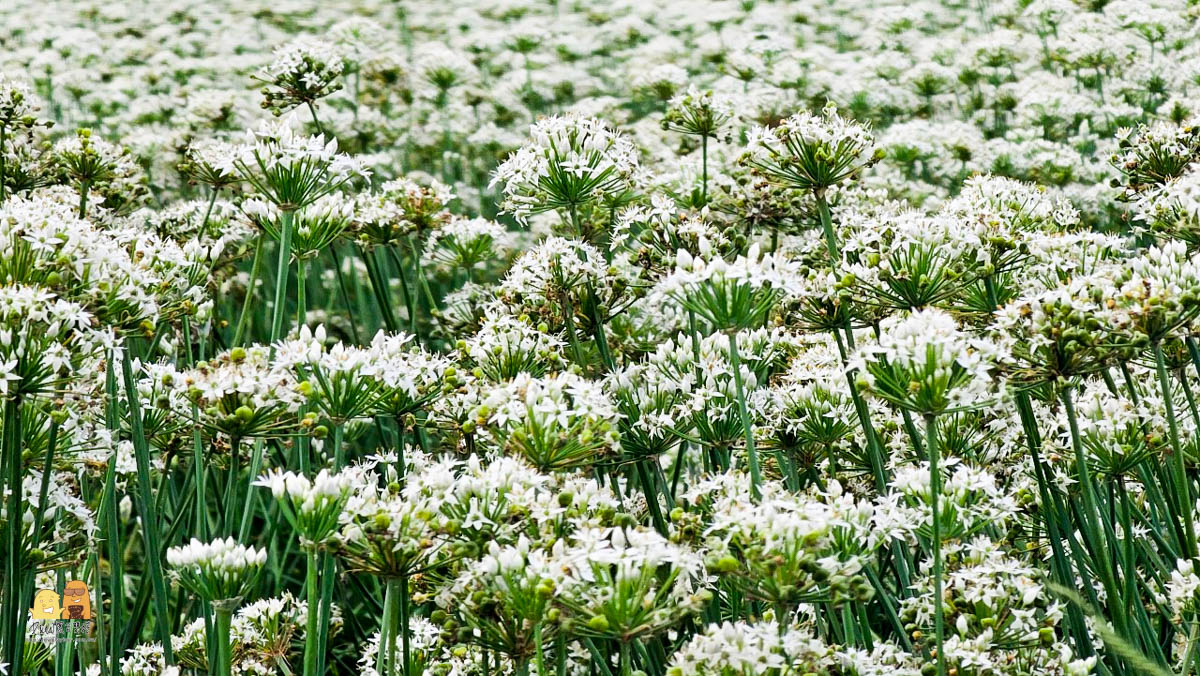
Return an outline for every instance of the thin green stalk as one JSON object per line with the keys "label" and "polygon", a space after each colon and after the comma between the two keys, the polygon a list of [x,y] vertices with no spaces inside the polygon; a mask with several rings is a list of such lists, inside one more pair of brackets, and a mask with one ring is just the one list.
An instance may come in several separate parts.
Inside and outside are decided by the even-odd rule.
{"label": "thin green stalk", "polygon": [[0,125],[0,202],[4,201],[6,197],[6,160],[5,147],[7,139],[7,125]]}
{"label": "thin green stalk", "polygon": [[53,474],[53,463],[56,451],[59,423],[52,416],[48,437],[46,454],[43,460],[41,481],[39,488],[39,499],[35,514],[33,530],[33,538],[30,549],[38,549],[41,544],[40,538],[44,517],[51,475]]}
{"label": "thin green stalk", "polygon": [[564,321],[569,340],[576,363],[580,366],[584,366],[581,349],[575,330],[573,315],[573,309],[569,301],[566,293],[561,293],[560,299],[561,310],[564,316]]}
{"label": "thin green stalk", "polygon": [[427,310],[430,314],[439,309],[428,282],[428,280],[424,274],[424,269],[421,259],[422,252],[414,240],[410,239],[410,247],[413,257],[417,284],[423,292],[427,306]]}
{"label": "thin green stalk", "polygon": [[647,469],[645,460],[640,460],[635,463],[635,471],[642,489],[654,527],[662,535],[667,536],[667,527],[661,509],[658,498],[659,491],[656,487],[655,479]]}
{"label": "thin green stalk", "polygon": [[215,188],[210,188],[210,197],[206,209],[205,214],[200,227],[200,231],[205,231],[215,204],[219,191]]}
{"label": "thin green stalk", "polygon": [[[853,404],[867,440],[869,458],[876,485],[876,490],[881,493],[885,491],[888,479],[883,450],[871,420],[870,411],[858,390],[853,374],[849,369],[849,353],[855,349],[855,341],[852,326],[848,317],[842,322],[841,333],[836,328],[833,331],[838,347],[842,365],[845,370]],[[827,254],[833,271],[837,274],[840,267],[840,251],[836,234],[832,222],[830,208],[823,190],[818,190],[813,193],[817,203],[819,218],[826,243]]]}
{"label": "thin green stalk", "polygon": [[813,192],[817,203],[819,218],[826,245],[828,255],[833,263],[836,272],[838,262],[840,259],[840,250],[837,238],[832,223],[830,208],[824,190],[818,190]]}
{"label": "thin green stalk", "polygon": [[79,218],[86,220],[86,213],[90,183],[89,181],[82,181],[80,187]]}
{"label": "thin green stalk", "polygon": [[274,303],[272,309],[273,315],[269,340],[272,345],[272,352],[276,341],[285,334],[284,330],[286,313],[285,306],[288,288],[288,282],[291,254],[291,245],[293,236],[294,212],[290,210],[283,210],[281,220],[279,247],[276,270]]}
{"label": "thin green stalk", "polygon": [[399,323],[391,302],[390,290],[381,272],[375,249],[360,248],[360,253],[367,269],[370,284],[382,317],[383,323],[388,332],[396,332],[399,328]]}
{"label": "thin green stalk", "polygon": [[381,630],[380,632],[381,640],[377,654],[376,665],[376,671],[382,676],[393,676],[395,661],[395,641],[397,626],[395,615],[398,605],[397,600],[398,592],[394,579],[385,581],[385,592]]}
{"label": "thin green stalk", "polygon": [[[401,296],[408,314],[410,331],[420,342],[417,307],[418,300],[417,295],[417,289],[410,289],[407,278],[407,274],[401,258],[394,247],[387,247],[388,254],[396,268],[399,277]],[[379,268],[381,276],[383,268]]]}
{"label": "thin green stalk", "polygon": [[[1106,540],[1097,530],[1095,520],[1099,518],[1100,512],[1091,475],[1079,432],[1077,417],[1070,388],[1065,386],[1059,394],[1067,417],[1083,499],[1081,527],[1085,540],[1095,552],[1093,559],[1102,584],[1105,588],[1110,608],[1123,608],[1121,596],[1114,579]],[[1124,636],[1125,612],[1111,613],[1117,632]]]}
{"label": "thin green stalk", "polygon": [[323,126],[318,118],[314,107],[311,101],[307,101],[306,104],[318,133],[324,137],[325,132]]}
{"label": "thin green stalk", "polygon": [[117,458],[115,453],[107,466],[104,487],[105,502],[103,522],[107,531],[107,539],[109,562],[110,597],[111,601],[110,616],[106,619],[111,622],[110,655],[111,661],[109,669],[111,674],[120,674],[120,657],[122,652],[120,632],[124,626],[122,602],[125,598],[123,564],[120,546],[121,539],[118,516],[118,509],[115,485]]}
{"label": "thin green stalk", "polygon": [[[341,258],[337,248],[336,242],[328,248],[333,261],[333,267],[339,288],[345,308],[348,313],[354,313],[354,307],[351,300],[344,274],[342,268]],[[350,328],[352,338],[357,345],[360,341],[358,330],[358,322],[351,321]]]}
{"label": "thin green stalk", "polygon": [[[52,415],[48,436],[46,453],[42,465],[42,472],[32,530],[32,539],[28,551],[38,551],[41,545],[41,534],[44,521],[50,482],[57,445],[59,423],[56,417]],[[33,587],[35,581],[33,575],[28,575],[24,581],[23,600],[22,607],[32,601]],[[25,637],[29,615],[22,613],[20,626],[17,631],[18,636]],[[111,673],[119,673],[118,651],[111,652],[112,664],[108,667]],[[111,365],[108,369],[108,380],[114,383],[108,387],[111,393],[115,386]],[[110,517],[109,533],[116,533],[116,529],[110,526],[115,521],[115,517]],[[111,481],[112,471],[111,467],[115,462],[115,457],[111,463],[106,482]],[[106,495],[106,505],[115,504],[115,499]],[[119,571],[120,560],[114,559],[116,570]],[[121,579],[119,573],[111,578],[115,580]],[[119,612],[119,607],[114,605],[114,612]],[[115,396],[111,396],[110,401],[116,402]],[[98,634],[103,630],[98,626]],[[116,539],[115,535],[109,538]]]}
{"label": "thin green stalk", "polygon": [[542,623],[538,622],[534,628],[535,660],[538,676],[546,676],[544,661],[544,651],[542,631]]}
{"label": "thin green stalk", "polygon": [[167,591],[162,565],[163,550],[159,530],[159,523],[152,494],[150,477],[151,467],[149,447],[144,431],[139,396],[132,368],[130,347],[126,346],[122,353],[122,368],[138,477],[138,491],[136,503],[142,518],[142,530],[145,541],[147,566],[154,592],[156,622],[166,665],[174,665],[174,657],[170,642],[170,617],[167,606]]}
{"label": "thin green stalk", "polygon": [[[24,648],[24,636],[18,632],[21,623],[20,618],[25,612],[21,598],[21,588],[24,575],[24,549],[22,545],[22,529],[16,525],[20,521],[9,517],[6,528],[7,552],[5,567],[5,591],[3,611],[4,662],[14,666],[22,659]],[[21,402],[16,396],[4,400],[2,440],[9,494],[6,514],[13,515],[23,514],[22,500],[23,468],[21,445]]]}
{"label": "thin green stalk", "polygon": [[410,640],[411,636],[410,625],[410,605],[408,581],[408,575],[401,575],[399,579],[399,596],[402,652],[402,676],[410,676]]}
{"label": "thin green stalk", "polygon": [[307,619],[305,637],[305,645],[303,661],[303,676],[319,676],[318,663],[318,651],[319,645],[318,626],[319,616],[318,609],[320,601],[318,582],[318,573],[317,550],[310,545],[306,550],[306,613]]}
{"label": "thin green stalk", "polygon": [[751,478],[751,495],[756,499],[761,496],[760,488],[761,480],[759,464],[754,442],[752,429],[746,402],[746,397],[740,370],[740,361],[738,351],[736,333],[731,331],[728,335],[730,358],[735,382],[739,414],[743,428]]}
{"label": "thin green stalk", "polygon": [[265,235],[260,234],[256,240],[249,280],[232,343],[233,346],[240,346],[244,337],[259,277],[261,273]]}
{"label": "thin green stalk", "polygon": [[[1074,576],[1064,552],[1058,526],[1057,494],[1052,500],[1051,489],[1040,455],[1041,440],[1028,393],[1019,390],[1014,398],[1025,434],[1026,443],[1030,452],[1036,482],[1038,486],[1048,539],[1052,552],[1051,567],[1057,576],[1059,583],[1065,585],[1073,583]],[[1077,652],[1084,657],[1089,657],[1094,651],[1090,635],[1087,630],[1082,612],[1077,606],[1068,606],[1067,616],[1076,645]]]}
{"label": "thin green stalk", "polygon": [[265,441],[260,437],[254,441],[244,497],[244,501],[238,535],[239,542],[246,542],[248,537],[253,513],[256,502],[256,494],[253,490],[253,482],[257,480],[262,463]]}
{"label": "thin green stalk", "polygon": [[941,485],[939,462],[940,451],[937,436],[936,415],[926,413],[925,420],[926,431],[925,441],[930,471],[930,497],[932,524],[932,572],[934,584],[934,608],[937,673],[942,676],[946,673],[944,646],[944,629],[943,564],[941,552],[941,537],[939,508]]}
{"label": "thin green stalk", "polygon": [[229,466],[226,471],[226,478],[223,498],[224,502],[221,523],[221,532],[226,536],[232,536],[235,532],[234,520],[236,515],[239,495],[237,480],[240,474],[240,456],[241,438],[234,436],[230,440]]}
{"label": "thin green stalk", "polygon": [[332,604],[334,587],[336,580],[336,562],[334,556],[327,550],[321,552],[320,560],[321,572],[321,582],[318,633],[318,648],[317,657],[320,673],[326,673],[325,657],[328,650],[328,634],[332,619]]}
{"label": "thin green stalk", "polygon": [[1194,504],[1192,497],[1191,482],[1187,475],[1185,460],[1179,434],[1178,423],[1175,417],[1173,395],[1161,342],[1155,342],[1153,346],[1157,374],[1162,395],[1172,451],[1171,466],[1178,492],[1179,509],[1186,537],[1183,544],[1188,558],[1197,559],[1197,548],[1195,527],[1193,518]]}
{"label": "thin green stalk", "polygon": [[306,312],[307,300],[306,296],[307,270],[307,262],[302,258],[297,260],[297,325],[298,329],[304,327],[306,323]]}
{"label": "thin green stalk", "polygon": [[215,625],[216,639],[213,644],[216,649],[214,657],[214,673],[220,676],[231,676],[231,665],[232,650],[231,641],[231,624],[233,612],[231,608],[217,607],[215,614]]}

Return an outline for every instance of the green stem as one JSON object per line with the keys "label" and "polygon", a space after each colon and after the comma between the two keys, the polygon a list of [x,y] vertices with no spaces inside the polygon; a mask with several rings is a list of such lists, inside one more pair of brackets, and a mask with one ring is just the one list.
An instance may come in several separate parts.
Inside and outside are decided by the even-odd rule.
{"label": "green stem", "polygon": [[260,234],[256,240],[249,280],[232,343],[233,346],[239,346],[244,338],[251,307],[259,277],[261,273],[265,235]]}
{"label": "green stem", "polygon": [[285,334],[284,330],[286,313],[285,304],[288,288],[288,279],[291,255],[291,246],[293,234],[294,212],[290,210],[282,211],[278,257],[276,270],[274,304],[272,309],[273,315],[269,340],[274,351],[274,343]]}
{"label": "green stem", "polygon": [[[1052,570],[1057,576],[1058,583],[1068,587],[1073,584],[1074,577],[1063,546],[1058,524],[1058,504],[1057,493],[1052,494],[1053,487],[1047,477],[1047,473],[1040,455],[1041,439],[1028,393],[1019,390],[1014,398],[1024,431],[1026,444],[1029,450],[1041,501],[1041,510],[1052,555]],[[1068,620],[1079,654],[1086,658],[1095,652],[1087,629],[1082,612],[1076,604],[1069,604],[1066,610]]]}
{"label": "green stem", "polygon": [[825,194],[824,190],[816,190],[814,194],[817,204],[819,217],[826,244],[827,251],[836,273],[840,259],[840,251],[835,231],[832,224],[831,213]]}
{"label": "green stem", "polygon": [[[417,289],[410,289],[408,282],[408,277],[402,259],[393,247],[388,246],[387,250],[399,277],[401,296],[408,314],[410,332],[420,343],[417,308],[418,299],[417,295]],[[381,280],[386,281],[382,274],[382,268],[379,268]]]}
{"label": "green stem", "polygon": [[167,591],[162,566],[163,549],[159,529],[159,523],[151,488],[151,467],[149,446],[143,428],[142,412],[139,401],[139,395],[134,377],[131,359],[132,346],[127,345],[123,351],[122,368],[130,421],[131,433],[136,457],[138,493],[136,503],[142,518],[142,528],[146,550],[145,556],[154,594],[156,622],[166,664],[174,665],[174,657],[170,642],[171,637],[170,620],[167,605]]}
{"label": "green stem", "polygon": [[563,292],[560,296],[560,302],[561,310],[563,314],[565,327],[576,363],[582,368],[584,364],[581,349],[575,329],[573,315],[573,308],[569,301],[567,293]]}
{"label": "green stem", "polygon": [[1172,451],[1171,466],[1176,485],[1178,502],[1185,533],[1184,551],[1188,557],[1194,560],[1197,556],[1196,534],[1193,517],[1194,505],[1190,480],[1187,476],[1185,460],[1174,410],[1174,399],[1161,342],[1157,340],[1153,345],[1157,374],[1162,395]]}
{"label": "green stem", "polygon": [[6,197],[6,157],[5,150],[7,131],[7,125],[0,125],[0,202],[4,201]]}
{"label": "green stem", "polygon": [[307,265],[305,260],[301,258],[297,260],[297,326],[298,330],[306,325],[306,281]]}
{"label": "green stem", "polygon": [[730,357],[738,401],[738,408],[746,443],[746,448],[751,478],[751,495],[756,499],[761,496],[760,489],[761,480],[759,464],[752,431],[740,369],[740,362],[737,344],[736,332],[730,332],[728,336]]}
{"label": "green stem", "polygon": [[314,107],[311,101],[305,103],[306,104],[318,133],[323,136],[325,133],[322,125],[317,115]]}
{"label": "green stem", "polygon": [[544,653],[542,630],[542,623],[538,622],[534,628],[535,660],[538,676],[545,676]]}
{"label": "green stem", "polygon": [[46,455],[43,461],[41,482],[39,488],[39,501],[36,509],[33,530],[33,538],[30,549],[37,549],[41,543],[40,538],[44,517],[50,479],[53,472],[53,463],[56,450],[59,425],[52,417],[48,438]]}
{"label": "green stem", "polygon": [[257,480],[263,457],[264,449],[264,440],[260,437],[255,439],[246,484],[241,520],[238,532],[239,542],[244,542],[248,539],[253,508],[256,503],[256,494],[253,490],[253,483]]}
{"label": "green stem", "polygon": [[[4,403],[2,440],[9,492],[7,510],[8,518],[5,531],[7,536],[7,553],[5,565],[5,593],[3,609],[4,662],[10,665],[19,665],[24,653],[24,635],[18,632],[21,615],[25,613],[21,597],[22,581],[24,577],[24,551],[22,540],[22,528],[17,526],[22,520],[11,515],[23,515],[22,498],[23,473],[21,427],[21,402],[16,396],[5,399]],[[14,666],[15,671],[20,672],[20,667]]]}
{"label": "green stem", "polygon": [[395,641],[398,629],[397,613],[399,592],[395,580],[390,579],[385,582],[385,594],[381,632],[381,641],[377,656],[377,672],[382,676],[394,676],[396,660],[395,649]]}
{"label": "green stem", "polygon": [[317,550],[311,546],[306,550],[306,619],[305,647],[303,662],[303,676],[319,676],[318,663],[319,634],[318,629],[320,597],[319,595]]}
{"label": "green stem", "polygon": [[232,656],[231,635],[232,610],[224,607],[218,607],[215,612],[215,623],[216,639],[214,643],[215,651],[214,673],[220,676],[231,676],[231,660]]}
{"label": "green stem", "polygon": [[382,316],[383,324],[387,331],[394,333],[399,329],[399,323],[392,305],[389,288],[386,281],[382,275],[375,249],[369,248],[360,248],[360,253],[368,272],[369,281],[379,309]]}
{"label": "green stem", "polygon": [[932,548],[934,592],[934,607],[937,673],[943,676],[946,672],[944,645],[944,629],[943,564],[941,552],[941,540],[939,506],[941,486],[941,479],[939,465],[939,457],[940,451],[937,437],[936,416],[928,413],[925,417],[926,429],[926,444],[930,471],[930,499],[932,523]]}
{"label": "green stem", "polygon": [[[1070,388],[1064,386],[1060,395],[1067,417],[1083,501],[1081,528],[1086,541],[1094,551],[1095,568],[1108,597],[1107,602],[1110,608],[1123,609],[1120,592],[1116,585],[1111,568],[1111,562],[1105,537],[1098,532],[1096,521],[1101,516],[1090,471],[1079,431],[1077,417]],[[1122,610],[1111,614],[1116,631],[1120,634],[1124,635],[1126,613]]]}
{"label": "green stem", "polygon": [[402,575],[399,579],[399,597],[401,630],[402,656],[402,676],[410,676],[410,604],[408,584],[408,575]]}
{"label": "green stem", "polygon": [[83,181],[80,186],[79,219],[86,219],[86,212],[90,182],[88,181]]}
{"label": "green stem", "polygon": [[336,562],[334,556],[328,551],[323,551],[320,558],[321,568],[321,585],[318,632],[318,648],[317,659],[319,667],[319,673],[326,673],[325,657],[328,651],[328,644],[329,630],[332,620],[333,591],[336,578]]}
{"label": "green stem", "polygon": [[205,231],[217,198],[219,191],[215,188],[210,188],[210,198],[208,202],[203,220],[200,228],[201,232]]}
{"label": "green stem", "polygon": [[[845,370],[853,404],[866,438],[870,462],[876,485],[876,490],[882,493],[886,488],[888,479],[882,446],[875,431],[870,414],[870,410],[858,390],[853,373],[849,369],[849,353],[855,349],[855,340],[849,316],[843,319],[841,333],[835,328],[833,332],[839,349],[842,365]],[[831,214],[824,190],[818,190],[814,193],[831,268],[836,275],[839,271],[841,259],[839,246],[831,218]]]}
{"label": "green stem", "polygon": [[422,251],[413,238],[410,242],[410,247],[414,260],[414,265],[417,284],[424,295],[427,307],[426,309],[431,315],[439,309],[424,271],[423,263],[421,261]]}

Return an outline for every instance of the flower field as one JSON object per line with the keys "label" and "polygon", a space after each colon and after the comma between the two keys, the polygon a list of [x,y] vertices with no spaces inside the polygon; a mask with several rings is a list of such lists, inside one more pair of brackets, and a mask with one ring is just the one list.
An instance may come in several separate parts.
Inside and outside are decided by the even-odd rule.
{"label": "flower field", "polygon": [[1200,6],[1189,0],[671,0],[330,1],[6,0],[0,13],[0,675],[725,676],[1158,676],[1200,674]]}

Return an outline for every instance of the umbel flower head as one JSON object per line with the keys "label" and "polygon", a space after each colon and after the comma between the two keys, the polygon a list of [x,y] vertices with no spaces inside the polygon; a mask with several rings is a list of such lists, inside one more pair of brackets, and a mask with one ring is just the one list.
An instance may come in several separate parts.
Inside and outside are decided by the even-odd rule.
{"label": "umbel flower head", "polygon": [[425,457],[415,455],[409,457],[404,486],[393,483],[383,488],[379,488],[380,477],[369,474],[356,482],[341,514],[339,530],[335,537],[338,556],[345,559],[350,569],[389,579],[415,575],[441,563],[453,554],[450,550],[453,544],[450,534],[454,527],[439,509],[446,497],[445,486],[453,482],[453,460],[430,464]]}
{"label": "umbel flower head", "polygon": [[29,85],[25,82],[12,78],[0,72],[0,129],[10,130],[21,127],[30,128],[37,124],[35,115],[36,109]]}
{"label": "umbel flower head", "polygon": [[695,635],[673,655],[667,671],[668,676],[723,676],[749,674],[764,676],[799,676],[803,674],[827,673],[836,667],[836,656],[833,649],[809,633],[798,628],[782,626],[776,621],[765,621],[754,623],[740,621],[709,624],[703,633]]}
{"label": "umbel flower head", "polygon": [[1147,344],[1147,335],[1133,330],[1127,335],[1111,330],[1117,323],[1117,289],[1112,278],[1115,273],[1111,266],[1093,274],[1081,275],[1050,289],[1036,290],[1009,303],[996,312],[991,336],[1012,355],[1011,379],[1027,384],[1070,378],[1095,372],[1111,360],[1136,357]]}
{"label": "umbel flower head", "polygon": [[582,636],[626,641],[665,632],[686,617],[698,613],[712,598],[712,593],[704,587],[703,559],[700,555],[646,527],[581,529],[574,534],[575,543],[561,552],[561,568],[569,573],[557,585],[555,600],[570,612],[571,619],[579,621],[573,630]]}
{"label": "umbel flower head", "polygon": [[62,138],[53,147],[54,160],[63,179],[85,196],[91,191],[101,197],[97,202],[108,208],[116,210],[125,209],[138,203],[148,192],[145,175],[129,150],[94,136],[91,130],[85,128],[77,131],[75,135]]}
{"label": "umbel flower head", "polygon": [[424,248],[429,258],[443,265],[451,271],[465,270],[469,275],[476,269],[497,258],[497,247],[502,244],[506,234],[504,227],[498,223],[484,218],[458,218],[431,232]]}
{"label": "umbel flower head", "polygon": [[764,482],[760,501],[751,500],[746,485],[735,472],[716,475],[695,485],[687,497],[709,524],[703,533],[707,551],[706,562],[709,571],[749,598],[761,600],[774,607],[794,609],[802,603],[824,600],[869,599],[873,592],[861,572],[876,538],[868,536],[872,508],[866,501],[861,503],[842,493],[839,483],[832,483],[826,495],[793,494],[777,481]]}
{"label": "umbel flower head", "polygon": [[[354,217],[354,202],[342,193],[331,193],[318,198],[299,210],[295,211],[294,230],[291,242],[291,253],[298,260],[311,258],[323,251],[342,234]],[[278,241],[282,230],[282,209],[267,201],[250,199],[242,203],[242,211],[252,222],[262,228],[269,236]]]}
{"label": "umbel flower head", "polygon": [[740,161],[775,181],[795,189],[809,191],[822,191],[855,177],[865,168],[882,157],[882,151],[876,148],[874,139],[867,127],[841,117],[833,106],[828,106],[818,115],[807,112],[792,115],[773,128],[757,127],[751,130],[747,151]]}
{"label": "umbel flower head", "polygon": [[292,472],[275,469],[262,476],[255,484],[269,489],[288,522],[300,537],[302,546],[310,547],[322,544],[336,532],[342,512],[347,501],[354,481],[359,478],[356,472],[347,470],[334,474],[323,468],[313,480]]}
{"label": "umbel flower head", "polygon": [[103,324],[125,330],[153,328],[158,322],[178,314],[193,314],[206,304],[209,252],[219,253],[219,245],[208,247],[194,241],[183,247],[138,225],[124,223],[103,228],[79,217],[74,209],[42,193],[28,197],[11,197],[0,206],[0,247],[10,255],[0,258],[0,277],[11,283],[25,283],[47,288],[66,300],[80,303]]}
{"label": "umbel flower head", "polygon": [[263,121],[257,131],[249,132],[247,141],[241,145],[233,162],[236,169],[261,197],[271,202],[283,211],[294,212],[339,189],[356,177],[366,178],[369,172],[354,158],[338,152],[336,138],[326,142],[323,136],[303,136],[296,133],[294,117],[289,116],[277,121]]}
{"label": "umbel flower head", "polygon": [[318,325],[315,330],[303,325],[296,337],[277,344],[274,363],[293,371],[301,382],[298,388],[311,394],[310,403],[336,424],[364,416],[373,410],[380,396],[380,383],[368,374],[374,371],[375,365],[369,350],[338,342],[331,346],[326,346],[326,333],[324,325]]}
{"label": "umbel flower head", "polygon": [[1130,198],[1146,190],[1163,184],[1182,175],[1188,167],[1200,154],[1200,128],[1190,124],[1181,126],[1164,121],[1142,126],[1136,130],[1125,128],[1117,131],[1118,151],[1112,156],[1111,163],[1122,174],[1121,178],[1113,178],[1113,186],[1123,188],[1123,197]]}
{"label": "umbel flower head", "polygon": [[475,425],[488,433],[505,453],[522,457],[540,471],[568,470],[584,466],[617,451],[617,410],[601,385],[569,372],[535,378],[521,372],[512,380],[496,386],[483,397],[483,403],[477,408]]}
{"label": "umbel flower head", "polygon": [[485,318],[480,329],[473,337],[459,343],[459,351],[474,364],[479,376],[498,382],[513,378],[522,372],[538,377],[551,370],[558,370],[564,367],[563,342],[557,335],[550,333],[547,326],[534,327],[528,319],[504,314],[495,314]]}
{"label": "umbel flower head", "polygon": [[1114,329],[1135,341],[1146,340],[1152,343],[1160,341],[1176,330],[1194,321],[1200,313],[1200,257],[1189,255],[1186,245],[1180,241],[1171,241],[1160,247],[1151,247],[1143,255],[1123,261],[1119,275],[1114,279],[1116,311],[1113,316]]}
{"label": "umbel flower head", "polygon": [[676,131],[690,135],[713,138],[718,132],[734,115],[735,110],[733,97],[709,91],[703,91],[691,85],[685,93],[675,96],[671,101],[662,123],[663,129]]}
{"label": "umbel flower head", "polygon": [[184,158],[177,168],[191,181],[207,185],[213,189],[219,189],[236,183],[240,180],[234,164],[239,149],[236,145],[219,139],[205,138],[191,143],[184,152]]}
{"label": "umbel flower head", "polygon": [[791,288],[798,265],[779,254],[761,253],[757,244],[753,244],[745,255],[740,256],[730,263],[717,256],[707,261],[682,249],[677,253],[676,270],[661,283],[660,290],[707,322],[716,330],[724,331],[737,330],[760,326],[782,293]]}
{"label": "umbel flower head", "polygon": [[434,178],[425,183],[409,178],[401,178],[383,183],[377,192],[363,193],[358,196],[352,228],[361,245],[389,245],[401,243],[409,236],[423,237],[451,221],[452,216],[447,207],[455,198],[455,193],[450,187]]}
{"label": "umbel flower head", "polygon": [[262,107],[277,116],[293,107],[310,104],[341,89],[342,85],[337,81],[345,67],[344,60],[335,46],[326,42],[304,37],[276,49],[275,58],[264,70],[258,79],[264,82]]}
{"label": "umbel flower head", "polygon": [[202,599],[215,603],[238,603],[245,594],[266,561],[266,551],[238,544],[233,537],[204,543],[194,538],[185,546],[168,548],[166,558],[180,584]]}
{"label": "umbel flower head", "polygon": [[876,345],[864,346],[855,360],[861,373],[856,386],[900,408],[923,414],[934,414],[977,407],[995,400],[1000,383],[992,379],[989,370],[1000,355],[996,344],[971,337],[962,331],[953,318],[941,310],[927,309],[912,314],[885,327]]}
{"label": "umbel flower head", "polygon": [[617,196],[633,188],[635,176],[639,168],[637,149],[632,142],[597,119],[570,115],[545,118],[534,124],[531,130],[532,141],[515,152],[496,169],[490,185],[499,185],[503,194],[502,209],[523,223],[532,214],[559,209],[575,209],[579,206]]}
{"label": "umbel flower head", "polygon": [[[180,372],[169,370],[159,376],[164,385],[182,393],[190,403],[195,405],[201,424],[236,439],[280,435],[295,429],[299,408],[305,398],[293,374],[288,370],[272,363],[269,358],[269,348],[257,345],[246,348],[234,348],[196,366],[192,369]],[[161,405],[172,405],[169,399]],[[190,411],[179,411],[190,417]]]}
{"label": "umbel flower head", "polygon": [[[947,572],[943,594],[948,615],[946,621],[945,659],[949,668],[970,668],[973,673],[1013,674],[1088,674],[1097,658],[1076,659],[1064,635],[1062,604],[1046,591],[1045,572],[1007,554],[996,542],[980,536],[965,544],[960,555],[954,558]],[[924,576],[914,581],[914,594],[900,602],[900,619],[920,628],[925,636],[931,636],[934,598],[930,579]]]}
{"label": "umbel flower head", "polygon": [[27,398],[49,393],[63,378],[89,367],[94,368],[110,338],[92,328],[93,318],[80,305],[59,298],[49,291],[36,286],[7,285],[0,287],[0,357],[0,396]]}

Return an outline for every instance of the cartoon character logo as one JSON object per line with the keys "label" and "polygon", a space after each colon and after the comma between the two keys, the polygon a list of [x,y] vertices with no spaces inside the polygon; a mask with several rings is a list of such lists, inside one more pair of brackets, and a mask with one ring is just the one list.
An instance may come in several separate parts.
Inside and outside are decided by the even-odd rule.
{"label": "cartoon character logo", "polygon": [[51,589],[40,589],[35,594],[31,611],[31,619],[38,621],[59,619],[61,611],[60,606],[60,598],[58,593]]}
{"label": "cartoon character logo", "polygon": [[62,609],[61,618],[75,620],[92,620],[92,614],[88,589],[84,582],[76,580],[70,582],[65,586],[62,601]]}

